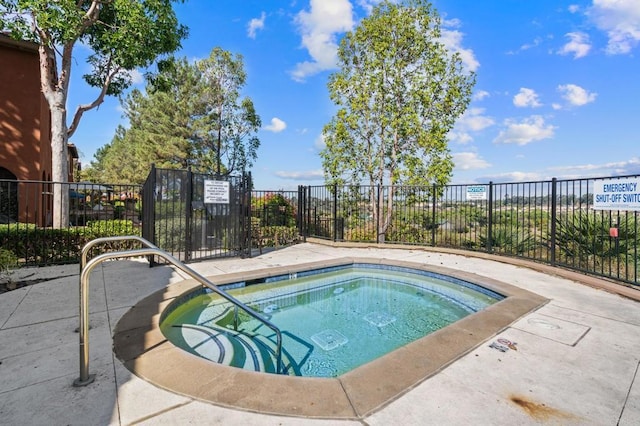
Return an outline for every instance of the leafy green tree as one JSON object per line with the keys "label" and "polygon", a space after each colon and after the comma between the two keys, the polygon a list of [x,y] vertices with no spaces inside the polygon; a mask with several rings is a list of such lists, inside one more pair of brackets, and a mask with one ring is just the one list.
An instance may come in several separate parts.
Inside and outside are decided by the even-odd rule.
{"label": "leafy green tree", "polygon": [[[41,88],[51,111],[52,178],[54,182],[66,182],[68,178],[68,167],[66,159],[68,139],[74,134],[84,113],[100,105],[107,95],[121,94],[131,83],[130,72],[136,68],[149,66],[158,56],[176,51],[187,32],[187,28],[179,24],[172,7],[173,0],[0,0],[0,30],[9,31],[14,38],[33,41],[39,45]],[[78,106],[69,124],[67,120],[67,102],[72,69],[75,62],[73,52],[78,42],[92,51],[87,60],[92,69],[84,78],[89,85],[98,88],[99,92],[93,101]],[[62,227],[69,223],[68,192],[56,185],[53,201],[55,206],[53,220],[54,227]]]}
{"label": "leafy green tree", "polygon": [[134,89],[123,103],[129,123],[129,128],[120,128],[111,143],[97,152],[93,168],[100,170],[108,182],[131,182],[142,183],[147,175],[151,162],[162,168],[186,168],[190,166],[196,171],[220,174],[228,174],[249,169],[257,155],[259,141],[255,135],[262,124],[249,97],[240,99],[240,91],[246,79],[241,56],[234,56],[219,48],[215,48],[208,59],[190,63],[186,58],[178,59],[172,58],[159,64],[158,72],[150,76],[144,93]]}
{"label": "leafy green tree", "polygon": [[[231,53],[220,48],[214,48],[208,59],[198,62],[196,66],[199,72],[201,87],[199,101],[203,111],[196,124],[198,131],[198,160],[204,165],[210,164],[212,169],[218,174],[245,170],[257,156],[259,141],[255,134],[261,126],[261,119],[256,113],[252,100],[247,97],[240,99],[240,91],[246,83],[246,76],[241,55],[232,56]],[[223,160],[226,172],[223,168]]]}
{"label": "leafy green tree", "polygon": [[[369,17],[365,18],[355,30],[345,35],[338,50],[340,70],[331,75],[328,85],[331,99],[338,107],[337,113],[323,130],[326,147],[321,153],[325,176],[330,183],[351,184],[368,183],[371,187],[369,199],[373,213],[373,221],[378,224],[379,241],[383,242],[393,214],[394,188],[398,185],[436,185],[441,188],[451,177],[453,165],[447,144],[447,134],[469,103],[475,76],[464,72],[460,55],[449,53],[440,40],[440,17],[426,0],[408,0],[397,4],[385,0],[375,7]],[[390,185],[390,190],[386,192],[386,201],[377,195],[376,186],[385,184]]]}

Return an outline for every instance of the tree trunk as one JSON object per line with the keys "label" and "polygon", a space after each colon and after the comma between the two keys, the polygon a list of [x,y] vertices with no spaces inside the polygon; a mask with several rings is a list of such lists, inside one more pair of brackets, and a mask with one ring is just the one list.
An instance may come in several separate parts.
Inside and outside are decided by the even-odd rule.
{"label": "tree trunk", "polygon": [[63,102],[57,101],[50,106],[51,114],[51,137],[52,161],[53,201],[53,227],[57,229],[66,228],[69,224],[69,196],[68,185],[58,183],[64,183],[68,182],[68,160],[66,110]]}

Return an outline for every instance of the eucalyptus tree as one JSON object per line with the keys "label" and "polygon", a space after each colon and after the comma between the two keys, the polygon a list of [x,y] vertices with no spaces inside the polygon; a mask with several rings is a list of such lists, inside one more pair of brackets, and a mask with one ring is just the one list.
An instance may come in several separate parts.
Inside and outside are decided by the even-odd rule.
{"label": "eucalyptus tree", "polygon": [[195,94],[197,109],[200,113],[194,123],[197,130],[196,148],[199,163],[210,167],[217,175],[247,170],[257,157],[257,150],[260,144],[259,139],[255,136],[262,123],[251,99],[247,97],[241,98],[241,90],[247,82],[242,55],[234,55],[216,46],[212,51],[209,58],[199,61],[195,64],[200,78],[199,93]]}
{"label": "eucalyptus tree", "polygon": [[[338,51],[338,71],[330,76],[328,86],[331,98],[338,110],[322,131],[326,145],[321,154],[326,181],[337,184],[370,184],[369,201],[379,240],[383,242],[392,217],[395,187],[399,185],[444,185],[451,179],[453,163],[447,144],[447,134],[468,105],[475,80],[475,74],[465,72],[459,54],[447,51],[441,40],[441,19],[430,3],[423,0],[409,0],[398,3],[383,1],[351,32],[347,33],[341,41]],[[378,196],[380,185],[389,185],[385,196]]]}
{"label": "eucalyptus tree", "polygon": [[[161,55],[171,53],[180,47],[180,42],[187,34],[187,29],[178,22],[171,4],[179,0],[0,0],[0,30],[9,32],[13,38],[37,42],[40,62],[41,90],[51,110],[52,180],[56,182],[66,182],[68,178],[67,149],[68,140],[75,132],[84,113],[100,105],[107,95],[121,94],[131,83],[130,72],[140,67],[147,67]],[[91,51],[86,60],[92,70],[83,77],[89,85],[99,89],[95,99],[77,106],[74,114],[67,114],[67,103],[74,60],[74,48],[79,44]],[[56,228],[68,225],[68,192],[55,185],[53,223]]]}

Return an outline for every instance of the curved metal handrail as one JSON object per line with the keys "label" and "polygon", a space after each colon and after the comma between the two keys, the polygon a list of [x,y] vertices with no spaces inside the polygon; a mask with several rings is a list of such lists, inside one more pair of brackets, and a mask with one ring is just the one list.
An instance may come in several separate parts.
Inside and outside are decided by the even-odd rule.
{"label": "curved metal handrail", "polygon": [[147,247],[154,248],[158,248],[154,244],[142,237],[133,235],[126,236],[120,236],[102,237],[94,239],[85,244],[82,249],[81,254],[80,272],[81,274],[87,262],[87,258],[89,250],[93,247],[101,243],[111,242],[124,241],[128,240],[137,241]]}
{"label": "curved metal handrail", "polygon": [[[282,335],[279,328],[242,302],[220,289],[201,274],[190,268],[177,259],[146,240],[139,237],[132,238],[112,237],[106,237],[95,243],[106,241],[116,241],[117,238],[138,240],[149,247],[146,248],[106,253],[97,256],[83,266],[80,276],[80,324],[79,328],[80,354],[80,377],[74,381],[74,386],[84,386],[94,381],[95,375],[89,375],[89,325],[88,296],[89,276],[94,267],[108,259],[156,255],[163,258],[188,275],[236,306],[242,309],[248,314],[261,322],[274,331],[276,335],[276,372],[280,375],[282,360]],[[93,241],[85,245],[86,249]],[[83,257],[85,253],[83,248]]]}

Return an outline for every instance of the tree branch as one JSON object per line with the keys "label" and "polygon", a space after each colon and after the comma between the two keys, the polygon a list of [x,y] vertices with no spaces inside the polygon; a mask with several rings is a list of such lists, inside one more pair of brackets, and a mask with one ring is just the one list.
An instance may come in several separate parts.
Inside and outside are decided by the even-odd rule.
{"label": "tree branch", "polygon": [[120,67],[116,67],[113,71],[108,74],[105,80],[101,90],[99,94],[96,99],[92,102],[88,104],[82,104],[78,106],[74,115],[73,120],[71,124],[68,128],[68,137],[71,137],[76,131],[83,114],[85,112],[97,107],[98,106],[103,103],[105,97],[110,84],[116,74],[120,71]]}

